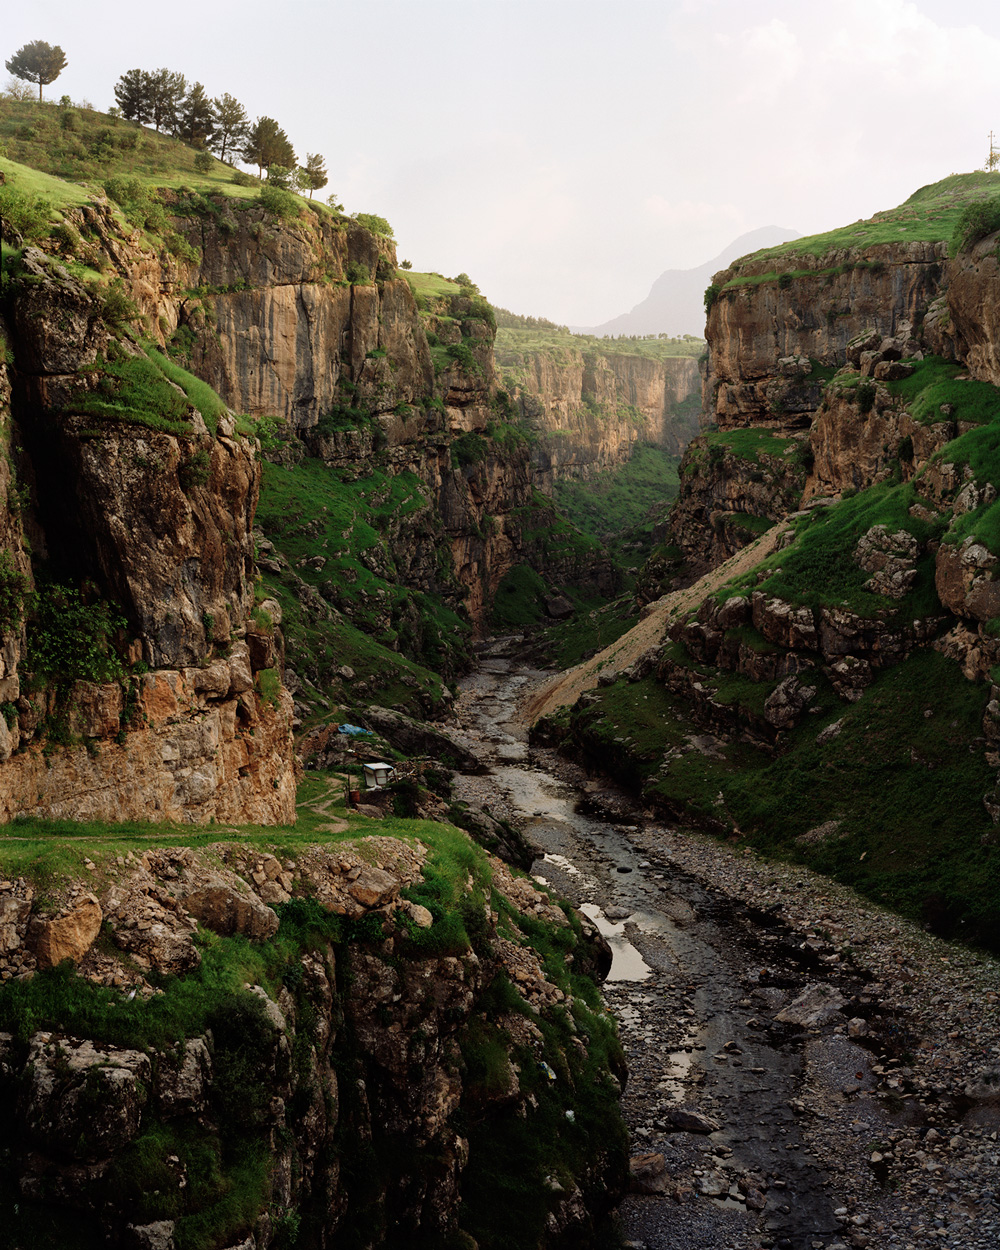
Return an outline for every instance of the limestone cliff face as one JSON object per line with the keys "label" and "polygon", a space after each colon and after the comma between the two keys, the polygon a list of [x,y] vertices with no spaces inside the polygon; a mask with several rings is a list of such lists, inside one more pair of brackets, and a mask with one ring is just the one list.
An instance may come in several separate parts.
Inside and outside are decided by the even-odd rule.
{"label": "limestone cliff face", "polygon": [[154,313],[159,332],[168,337],[180,328],[190,334],[192,371],[212,385],[236,412],[280,417],[299,430],[313,427],[320,416],[342,401],[341,380],[347,378],[357,390],[357,398],[387,412],[400,402],[415,402],[433,394],[434,372],[408,284],[396,276],[395,246],[351,221],[338,222],[321,210],[286,222],[256,207],[232,211],[223,200],[218,215],[173,217],[176,226],[198,259],[178,263],[176,279],[166,266],[134,284],[138,301]]}
{"label": "limestone cliff face", "polygon": [[[217,219],[175,219],[199,258],[183,279],[189,290],[209,293],[179,296],[175,290],[135,292],[155,304],[163,333],[188,338],[192,371],[212,384],[234,410],[256,416],[278,416],[333,468],[376,463],[394,473],[414,472],[429,489],[433,508],[393,537],[409,586],[441,596],[466,612],[481,630],[497,584],[516,558],[520,530],[513,513],[530,498],[529,469],[522,448],[498,448],[487,438],[474,457],[456,459],[451,446],[464,435],[482,436],[494,417],[493,333],[466,296],[453,296],[440,313],[421,318],[408,283],[396,274],[395,246],[352,222],[337,222],[320,213],[282,222],[254,208]],[[346,405],[374,415],[370,428],[327,432],[320,418]],[[456,356],[432,362],[427,333]],[[441,544],[450,552],[451,575],[441,579]]]}
{"label": "limestone cliff face", "polygon": [[636,441],[648,442],[679,455],[697,431],[697,417],[690,402],[700,386],[699,366],[693,357],[677,357],[655,360],[641,356],[561,347],[550,350],[519,351],[507,348],[498,351],[497,362],[503,378],[538,437],[531,454],[539,488],[551,493],[554,483],[563,478],[583,479],[626,462]]}
{"label": "limestone cliff face", "polygon": [[[237,435],[232,415],[222,412],[211,431],[200,413],[121,330],[120,311],[75,279],[51,256],[26,247],[15,289],[7,304],[8,364],[0,375],[4,443],[11,451],[1,473],[0,527],[5,551],[3,578],[10,605],[4,621],[3,727],[0,731],[0,814],[135,819],[288,821],[295,818],[289,700],[275,675],[265,701],[256,673],[268,666],[259,647],[252,655],[254,572],[252,526],[259,481],[256,441]],[[110,213],[88,212],[110,263],[122,265],[141,284],[157,271],[155,260],[126,237],[115,236]],[[169,421],[148,406],[172,404]]]}
{"label": "limestone cliff face", "polygon": [[708,313],[709,360],[704,389],[705,416],[722,430],[757,424],[806,428],[820,402],[820,388],[806,372],[783,372],[778,362],[796,359],[837,367],[845,363],[848,343],[863,331],[875,331],[881,338],[907,335],[918,326],[941,291],[947,256],[947,244],[915,243],[867,247],[863,255],[841,250],[818,257],[804,256],[749,258],[718,274],[712,282],[720,290]]}
{"label": "limestone cliff face", "polygon": [[963,361],[972,377],[1000,386],[1000,268],[996,257],[997,235],[992,234],[976,243],[972,249],[949,261],[947,273],[947,305],[948,329],[954,340],[954,351],[947,354]]}
{"label": "limestone cliff face", "polygon": [[[709,348],[703,391],[703,421],[721,431],[716,465],[699,463],[697,451],[682,465],[681,488],[672,518],[673,539],[697,572],[722,561],[752,539],[760,527],[731,525],[726,515],[741,512],[765,520],[778,520],[802,498],[868,485],[894,473],[901,443],[912,441],[916,467],[941,441],[938,434],[917,426],[883,388],[862,414],[855,394],[830,384],[835,372],[846,367],[870,379],[873,388],[890,377],[892,362],[930,352],[951,354],[953,331],[942,297],[950,274],[946,243],[911,243],[870,246],[861,254],[842,249],[822,256],[748,257],[715,276],[706,332]],[[726,443],[727,432],[765,428],[774,438],[808,440],[791,472],[762,471],[757,457],[748,459],[736,439]]]}

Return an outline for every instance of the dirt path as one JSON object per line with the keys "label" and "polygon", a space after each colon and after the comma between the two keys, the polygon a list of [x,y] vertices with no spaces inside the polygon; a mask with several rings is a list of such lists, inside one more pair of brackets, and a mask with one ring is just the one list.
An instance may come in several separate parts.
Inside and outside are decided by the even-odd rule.
{"label": "dirt path", "polygon": [[789,527],[782,521],[721,565],[712,570],[691,586],[668,594],[647,607],[640,622],[627,633],[589,660],[561,673],[535,691],[520,712],[529,724],[561,707],[573,704],[586,691],[596,686],[600,672],[607,669],[617,671],[629,666],[645,652],[660,645],[670,624],[684,615],[729,580],[746,572],[775,549],[778,539]]}

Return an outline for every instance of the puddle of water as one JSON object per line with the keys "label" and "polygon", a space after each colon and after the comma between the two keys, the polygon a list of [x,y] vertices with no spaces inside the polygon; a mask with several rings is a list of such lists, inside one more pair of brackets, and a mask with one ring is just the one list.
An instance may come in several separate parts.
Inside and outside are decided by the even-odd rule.
{"label": "puddle of water", "polygon": [[652,974],[652,970],[644,961],[641,954],[624,935],[624,922],[613,924],[605,917],[601,908],[595,904],[583,904],[579,909],[593,921],[603,936],[607,939],[612,951],[612,965],[606,980],[610,982],[617,981],[643,981]]}
{"label": "puddle of water", "polygon": [[582,877],[583,875],[578,867],[565,857],[559,854],[547,853],[543,856],[543,862],[552,864],[561,869],[569,875]]}

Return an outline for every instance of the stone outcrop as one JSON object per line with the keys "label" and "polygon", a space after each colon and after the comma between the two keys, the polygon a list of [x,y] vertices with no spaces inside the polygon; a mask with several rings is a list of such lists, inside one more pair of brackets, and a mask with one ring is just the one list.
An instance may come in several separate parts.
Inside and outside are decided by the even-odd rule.
{"label": "stone outcrop", "polygon": [[[776,257],[745,258],[712,279],[719,292],[709,310],[706,334],[711,348],[704,390],[706,415],[722,429],[758,424],[807,428],[823,394],[809,372],[793,362],[815,360],[826,366],[844,364],[849,343],[862,331],[876,331],[880,337],[908,336],[939,295],[947,258],[947,244],[914,242],[867,247],[862,256],[845,249],[817,257],[804,254]],[[757,283],[744,280],[775,275]]]}
{"label": "stone outcrop", "polygon": [[[316,1245],[340,1238],[362,1218],[400,1230],[386,1244],[419,1237],[444,1244],[475,1224],[474,1192],[498,1178],[497,1144],[513,1163],[519,1133],[542,1131],[537,1115],[562,1117],[563,1082],[578,1111],[564,1130],[584,1147],[572,1156],[556,1140],[545,1147],[563,1183],[557,1190],[530,1164],[545,1205],[531,1243],[545,1246],[581,1240],[625,1186],[625,1154],[615,1104],[620,1077],[590,1056],[591,1033],[563,1023],[571,1010],[581,1024],[591,1010],[553,981],[527,933],[550,932],[584,969],[599,963],[546,892],[477,852],[476,872],[490,874],[484,898],[470,877],[455,905],[474,936],[467,940],[448,916],[403,897],[421,884],[428,847],[384,836],[328,845],[301,845],[294,861],[242,844],[157,848],[87,863],[88,883],[71,887],[58,918],[45,918],[27,882],[5,882],[0,890],[1,971],[8,982],[46,966],[36,932],[89,909],[104,917],[107,940],[80,942],[71,954],[84,978],[75,986],[76,1002],[114,1000],[110,1020],[94,1014],[94,1037],[73,1029],[0,1033],[0,1101],[8,1128],[1,1181],[17,1202],[9,1214],[19,1234],[35,1228],[43,1214],[64,1230],[61,1245],[86,1240],[128,1250],[140,1245],[172,1250],[208,1217],[223,1244],[278,1249],[300,1222]],[[183,984],[207,943],[193,940],[201,926],[214,930],[216,951],[238,934],[237,961],[279,929],[274,906],[294,898],[293,923],[282,945],[261,948],[272,987]],[[155,1020],[178,1021],[155,998],[162,975],[182,978],[188,1036],[165,1041]],[[237,1209],[230,1204],[234,1158],[253,1182]],[[536,1071],[553,1074],[540,1087]]]}
{"label": "stone outcrop", "polygon": [[685,561],[690,574],[699,573],[724,561],[758,536],[767,525],[782,519],[799,504],[807,477],[803,454],[807,446],[801,436],[787,442],[778,453],[759,449],[754,455],[741,454],[741,450],[702,436],[691,441],[682,463],[680,492],[669,517],[669,536]]}

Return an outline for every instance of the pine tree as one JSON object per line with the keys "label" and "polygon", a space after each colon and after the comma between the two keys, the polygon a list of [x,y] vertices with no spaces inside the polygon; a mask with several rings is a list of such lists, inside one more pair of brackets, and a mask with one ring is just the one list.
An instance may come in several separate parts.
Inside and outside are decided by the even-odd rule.
{"label": "pine tree", "polygon": [[67,64],[66,57],[61,47],[51,45],[39,39],[24,45],[9,59],[5,62],[6,69],[17,78],[31,82],[37,82],[39,87],[39,101],[42,101],[42,87],[55,81]]}
{"label": "pine tree", "polygon": [[186,80],[184,74],[169,71],[164,67],[148,75],[150,94],[149,118],[158,132],[162,127],[171,130],[176,129],[178,113],[186,93]]}
{"label": "pine tree", "polygon": [[114,87],[114,93],[117,104],[124,118],[143,124],[151,120],[151,99],[152,93],[151,76],[147,71],[132,69],[121,75]]}
{"label": "pine tree", "polygon": [[249,129],[243,146],[240,152],[242,159],[258,166],[258,177],[262,176],[263,170],[277,164],[290,169],[296,165],[296,157],[292,146],[285,132],[274,119],[267,117],[260,117]]}
{"label": "pine tree", "polygon": [[225,161],[227,150],[237,145],[247,134],[249,122],[245,109],[234,97],[227,93],[213,100],[215,124],[215,144],[220,159]]}
{"label": "pine tree", "polygon": [[309,190],[309,198],[311,199],[314,190],[319,190],[328,184],[328,175],[323,156],[319,154],[307,154],[306,164],[299,171],[299,182],[302,187]]}
{"label": "pine tree", "polygon": [[201,149],[207,147],[214,138],[215,128],[215,113],[212,102],[207,96],[201,83],[196,82],[183,100],[177,114],[176,134],[192,146]]}

